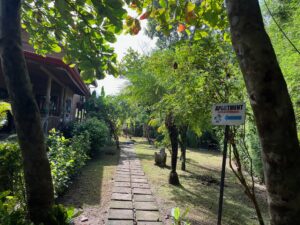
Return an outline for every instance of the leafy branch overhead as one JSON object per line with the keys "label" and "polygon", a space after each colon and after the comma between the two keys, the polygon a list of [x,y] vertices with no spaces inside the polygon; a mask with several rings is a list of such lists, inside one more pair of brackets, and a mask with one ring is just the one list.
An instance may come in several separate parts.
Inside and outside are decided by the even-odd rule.
{"label": "leafy branch overhead", "polygon": [[[126,3],[139,14],[139,19],[135,19],[135,23],[126,23],[125,28],[130,33],[134,33],[133,30],[137,30],[139,26],[139,20],[143,20],[148,18],[153,19],[158,23],[155,30],[163,32],[166,36],[170,34],[174,28],[179,32],[183,33],[183,32],[197,40],[207,36],[207,31],[211,29],[223,31],[228,27],[228,23],[225,10],[224,1],[220,0],[210,1],[212,0],[192,0],[188,1],[184,0],[133,0],[126,0]],[[127,22],[135,18],[129,17],[128,17],[126,21]],[[228,39],[228,34],[224,35],[224,39]]]}
{"label": "leafy branch overhead", "polygon": [[116,35],[121,33],[123,24],[122,20],[126,17],[126,10],[122,8],[124,4],[122,0],[104,0],[102,1],[94,0],[25,0],[22,6],[22,26],[30,35],[30,41],[37,53],[44,55],[50,52],[60,53],[63,49],[64,56],[63,61],[69,64],[77,64],[81,71],[81,75],[86,82],[90,83],[95,79],[103,78],[105,72],[116,75],[117,71],[114,66],[117,57],[110,44],[116,41]]}
{"label": "leafy branch overhead", "polygon": [[[30,35],[30,42],[38,54],[45,55],[51,52],[59,53],[63,50],[63,58],[64,62],[73,66],[76,64],[80,68],[82,77],[87,83],[91,83],[96,79],[100,79],[104,77],[105,73],[116,75],[118,72],[115,67],[117,57],[112,46],[109,44],[116,42],[116,35],[121,33],[123,29],[128,33],[134,35],[138,34],[141,29],[140,20],[151,18],[158,22],[155,30],[163,32],[166,36],[175,28],[178,32],[187,34],[197,40],[208,35],[209,28],[216,30],[224,30],[227,26],[223,1],[219,0],[214,1],[204,0],[191,1],[161,0],[157,1],[151,0],[101,0],[25,0],[22,5],[22,26]],[[133,10],[137,12],[139,16],[135,18],[128,15],[125,9],[123,8],[126,4]],[[227,39],[229,35],[224,35]]]}

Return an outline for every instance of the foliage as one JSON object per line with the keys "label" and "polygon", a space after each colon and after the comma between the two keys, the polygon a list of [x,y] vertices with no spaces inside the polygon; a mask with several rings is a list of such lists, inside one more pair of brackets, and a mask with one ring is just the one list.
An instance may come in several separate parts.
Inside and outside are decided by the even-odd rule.
{"label": "foliage", "polygon": [[74,208],[72,207],[65,208],[63,205],[59,204],[58,205],[54,205],[49,213],[48,220],[49,224],[54,225],[68,225],[72,224],[72,222],[73,218],[77,217],[80,213],[79,211],[76,213]]}
{"label": "foliage", "polygon": [[1,101],[0,102],[0,128],[4,125],[6,118],[8,110],[10,112],[12,112],[10,103],[5,102]]}
{"label": "foliage", "polygon": [[[218,35],[211,33],[210,38],[206,38],[199,41],[189,42],[181,42],[169,50],[160,50],[147,57],[143,57],[130,50],[123,60],[121,68],[124,75],[130,80],[130,84],[123,93],[123,97],[128,99],[129,103],[144,110],[144,115],[150,126],[158,127],[161,132],[164,128],[163,121],[167,112],[172,111],[177,125],[188,125],[190,130],[195,132],[199,136],[203,130],[210,130],[210,106],[215,102],[221,102],[225,101],[225,97],[236,95],[238,91],[239,86],[236,67],[236,63],[229,45],[225,42],[222,42],[222,38]],[[225,92],[230,88],[230,95]],[[172,67],[176,62],[177,68]],[[236,98],[240,100],[240,93]]]}
{"label": "foliage", "polygon": [[109,141],[114,140],[118,149],[119,147],[119,140],[118,136],[121,129],[121,126],[127,116],[123,116],[128,113],[126,109],[127,109],[126,103],[119,98],[114,96],[106,96],[103,88],[101,91],[101,95],[99,96],[96,95],[96,92],[93,92],[92,96],[87,100],[85,104],[85,108],[87,112],[87,117],[95,117],[102,121],[104,121],[107,126],[109,130]]}
{"label": "foliage", "polygon": [[0,224],[7,225],[32,225],[32,223],[31,223],[24,218],[26,218],[26,214],[23,208],[18,207],[18,199],[14,196],[10,195],[10,191],[6,191],[4,192],[0,192]]}
{"label": "foliage", "polygon": [[[272,42],[281,69],[285,77],[289,91],[290,96],[293,103],[296,117],[298,134],[298,138],[300,139],[300,103],[299,99],[300,87],[300,60],[299,53],[294,50],[294,49],[279,29],[272,18],[271,19],[270,14],[266,9],[265,5],[263,4],[264,9],[264,13],[267,26],[267,30]],[[287,1],[276,0],[270,1],[268,0],[267,3],[269,7],[272,14],[280,27],[297,48],[299,51],[300,47],[300,33],[299,29],[300,23],[300,12],[299,1],[295,0]]]}
{"label": "foliage", "polygon": [[59,129],[62,133],[65,138],[72,138],[73,136],[73,131],[75,126],[77,122],[74,120],[75,121],[71,121],[67,122]]}
{"label": "foliage", "polygon": [[122,0],[106,0],[102,1],[88,0],[49,0],[45,1],[39,0],[35,1],[31,0],[25,0],[22,5],[22,27],[26,29],[30,36],[30,42],[38,54],[44,55],[50,52],[61,52],[63,48],[64,61],[73,67],[75,62],[81,70],[81,75],[86,82],[90,83],[96,79],[102,78],[105,72],[112,74],[116,74],[116,70],[113,65],[116,63],[116,55],[109,43],[117,41],[115,35],[120,33],[122,29],[122,21],[126,16],[126,11],[123,7],[124,3]]}
{"label": "foliage", "polygon": [[[239,137],[241,138],[245,138],[245,143],[249,149],[249,151],[253,164],[253,172],[255,176],[259,178],[263,183],[264,181],[264,177],[262,161],[261,154],[262,147],[261,147],[259,139],[257,130],[255,124],[253,120],[253,116],[249,115],[248,120],[246,123],[243,133],[244,132],[246,133],[245,137]],[[249,172],[250,170],[249,166],[249,162],[248,160],[244,160],[244,165]],[[243,159],[248,158],[244,156],[243,157],[243,152],[241,152]]]}
{"label": "foliage", "polygon": [[90,118],[87,118],[86,120],[76,124],[74,128],[73,133],[74,136],[82,134],[86,132],[88,133],[90,147],[90,151],[88,152],[87,152],[89,156],[93,156],[94,155],[99,151],[100,147],[104,146],[104,145],[109,139],[109,133],[108,128],[104,122],[94,117]]}
{"label": "foliage", "polygon": [[[0,193],[0,224],[11,225],[27,225],[32,224],[26,219],[25,196],[25,189],[23,181],[23,173],[21,155],[19,145],[15,142],[5,142],[0,144]],[[63,192],[69,184],[71,179],[85,163],[88,158],[87,154],[90,152],[90,145],[89,134],[86,132],[74,136],[73,139],[66,139],[58,132],[51,130],[48,140],[49,151],[48,155],[51,167],[52,176],[56,195]],[[53,224],[61,225],[62,224],[69,224],[70,220],[74,214],[74,209],[64,209],[63,206],[54,206],[53,211],[49,214],[49,218],[53,219]]]}
{"label": "foliage", "polygon": [[184,211],[181,213],[180,208],[178,207],[172,209],[172,215],[174,220],[173,224],[176,225],[190,225],[190,223],[186,221],[186,217],[189,211],[189,208],[188,208]]}
{"label": "foliage", "polygon": [[[0,224],[7,225],[34,225],[27,218],[26,211],[18,206],[19,200],[14,196],[10,195],[9,191],[4,192],[0,192]],[[80,214],[80,212],[75,212],[75,208],[71,207],[66,208],[62,205],[54,205],[51,210],[48,214],[48,224],[55,225],[67,225],[72,224],[72,219]]]}
{"label": "foliage", "polygon": [[[196,40],[200,40],[200,39],[208,36],[209,29],[212,29],[220,31],[224,31],[228,27],[228,23],[226,15],[224,2],[221,0],[211,1],[207,0],[199,1],[191,1],[179,0],[165,1],[163,0],[159,1],[146,0],[142,1],[127,1],[131,3],[131,8],[141,15],[140,19],[145,19],[145,13],[147,13],[147,17],[156,21],[157,25],[155,28],[157,32],[161,32],[167,36],[174,31],[174,27],[180,33]],[[228,33],[224,33],[224,40],[228,40]],[[127,17],[125,22],[130,22],[133,18]],[[131,26],[125,26],[125,30],[130,31]],[[133,2],[135,3],[133,8],[132,6]],[[134,22],[138,24],[138,21]]]}
{"label": "foliage", "polygon": [[23,179],[22,166],[22,162],[20,149],[18,144],[13,142],[3,142],[1,143],[0,144],[0,191],[11,190],[12,194],[16,196],[24,201]]}
{"label": "foliage", "polygon": [[64,138],[58,131],[57,133],[54,129],[50,131],[48,139],[49,153],[48,152],[50,164],[53,182],[56,195],[61,193],[68,187],[70,180],[79,170],[85,163],[88,158],[88,154],[90,150],[90,144],[89,135],[87,132],[83,132],[79,135],[75,135],[72,140]]}

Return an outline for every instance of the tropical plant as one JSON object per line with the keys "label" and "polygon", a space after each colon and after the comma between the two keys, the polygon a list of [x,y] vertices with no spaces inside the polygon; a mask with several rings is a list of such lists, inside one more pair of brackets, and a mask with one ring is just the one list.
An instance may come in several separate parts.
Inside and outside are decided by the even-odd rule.
{"label": "tropical plant", "polygon": [[83,133],[87,132],[89,137],[90,149],[88,153],[89,156],[93,156],[99,152],[101,146],[102,147],[103,146],[108,142],[109,138],[109,131],[107,125],[103,121],[96,118],[97,117],[91,117],[93,118],[88,118],[84,121],[76,124],[74,128],[73,133],[74,136],[83,134]]}
{"label": "tropical plant", "polygon": [[10,191],[6,191],[4,192],[0,192],[0,224],[7,225],[33,225],[33,223],[32,223],[26,219],[26,213],[22,207],[18,207],[19,202],[18,201],[18,200],[15,196],[11,195]]}
{"label": "tropical plant", "polygon": [[79,172],[79,170],[85,163],[89,157],[87,156],[90,152],[90,144],[89,133],[83,131],[80,135],[76,135],[71,139],[67,139],[58,132],[53,129],[50,132],[48,139],[49,152],[48,153],[51,168],[51,172],[53,180],[54,188],[56,196],[60,194],[65,191],[74,175]]}
{"label": "tropical plant", "polygon": [[173,222],[174,225],[190,225],[192,224],[188,222],[186,218],[189,211],[189,208],[185,209],[185,211],[181,212],[180,208],[178,207],[174,208],[173,208],[171,213],[174,221]]}

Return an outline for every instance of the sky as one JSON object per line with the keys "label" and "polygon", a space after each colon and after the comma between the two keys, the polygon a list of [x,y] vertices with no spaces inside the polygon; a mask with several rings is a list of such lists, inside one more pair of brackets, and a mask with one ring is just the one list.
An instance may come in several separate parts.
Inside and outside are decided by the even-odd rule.
{"label": "sky", "polygon": [[[142,54],[146,54],[150,52],[155,46],[155,40],[151,40],[148,36],[145,35],[143,30],[145,29],[147,21],[142,19],[141,24],[142,29],[137,35],[133,36],[129,34],[126,35],[122,34],[117,37],[117,42],[111,45],[115,48],[115,51],[118,56],[118,60],[121,61],[122,57],[124,57],[127,51],[130,47],[135,50]],[[100,94],[103,85],[106,95],[116,95],[125,87],[128,82],[125,78],[116,78],[111,75],[108,76],[102,80],[97,80],[98,86],[95,91]],[[132,16],[137,16],[132,12],[128,13]]]}

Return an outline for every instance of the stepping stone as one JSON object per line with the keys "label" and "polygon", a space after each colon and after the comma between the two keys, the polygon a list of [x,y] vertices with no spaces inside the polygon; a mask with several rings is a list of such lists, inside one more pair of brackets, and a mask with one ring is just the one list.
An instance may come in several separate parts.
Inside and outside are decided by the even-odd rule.
{"label": "stepping stone", "polygon": [[120,182],[130,182],[130,178],[118,177],[117,178],[116,176],[115,181]]}
{"label": "stepping stone", "polygon": [[163,223],[161,222],[138,222],[137,225],[163,225]]}
{"label": "stepping stone", "polygon": [[108,217],[109,221],[110,219],[113,220],[133,220],[133,210],[123,209],[110,209],[109,212]]}
{"label": "stepping stone", "polygon": [[116,175],[130,175],[130,171],[118,171],[117,170]]}
{"label": "stepping stone", "polygon": [[140,178],[138,179],[134,178],[136,179],[131,179],[132,182],[137,183],[148,183],[147,180],[148,179],[144,179]]}
{"label": "stepping stone", "polygon": [[130,187],[130,182],[114,182],[114,186],[117,187]]}
{"label": "stepping stone", "polygon": [[129,187],[116,187],[118,186],[114,187],[113,188],[112,192],[115,193],[124,193],[131,194],[131,190],[133,190]]}
{"label": "stepping stone", "polygon": [[144,172],[131,172],[131,175],[145,175]]}
{"label": "stepping stone", "polygon": [[108,220],[106,224],[107,225],[133,225],[133,221],[131,220]]}
{"label": "stepping stone", "polygon": [[133,189],[133,194],[137,194],[150,195],[152,194],[151,190],[149,189],[133,188]]}
{"label": "stepping stone", "polygon": [[130,185],[134,188],[144,188],[149,189],[150,187],[151,186],[147,183],[148,184],[144,183],[133,183]]}
{"label": "stepping stone", "polygon": [[151,195],[134,195],[134,201],[137,202],[154,202],[155,200],[153,196]]}
{"label": "stepping stone", "polygon": [[112,195],[111,199],[114,200],[126,201],[130,201],[132,200],[132,196],[131,194],[119,193],[112,193]]}
{"label": "stepping stone", "polygon": [[130,172],[130,169],[117,169],[117,172]]}
{"label": "stepping stone", "polygon": [[134,208],[137,210],[154,211],[158,211],[158,208],[155,202],[136,202],[134,204]]}
{"label": "stepping stone", "polygon": [[131,178],[134,179],[146,179],[146,176],[144,175],[132,175]]}
{"label": "stepping stone", "polygon": [[129,170],[131,168],[128,166],[119,166],[118,165],[117,170]]}
{"label": "stepping stone", "polygon": [[122,175],[118,174],[116,176],[115,174],[115,179],[119,178],[130,179],[130,175],[120,174]]}
{"label": "stepping stone", "polygon": [[137,221],[148,221],[159,222],[160,220],[159,212],[157,211],[143,211],[137,210],[136,213],[136,217]]}
{"label": "stepping stone", "polygon": [[111,201],[110,204],[110,208],[115,209],[133,209],[133,205],[132,201]]}

